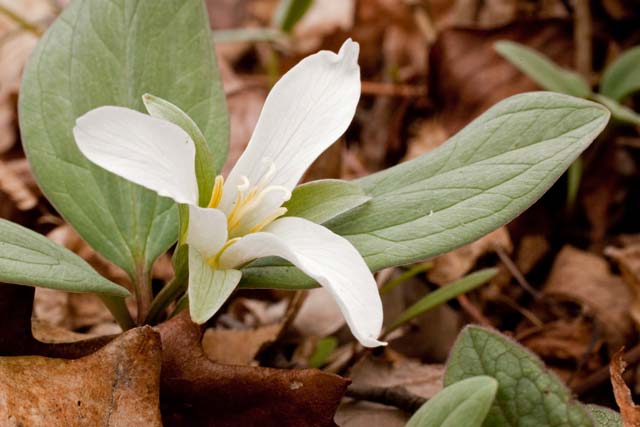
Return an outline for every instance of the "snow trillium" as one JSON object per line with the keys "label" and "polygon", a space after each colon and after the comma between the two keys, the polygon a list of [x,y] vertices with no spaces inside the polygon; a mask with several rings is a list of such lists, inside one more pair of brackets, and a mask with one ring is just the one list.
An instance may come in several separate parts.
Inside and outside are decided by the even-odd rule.
{"label": "snow trillium", "polygon": [[195,322],[204,323],[217,311],[241,280],[241,266],[259,257],[276,256],[286,259],[327,289],[336,300],[353,334],[365,346],[372,347],[385,344],[377,340],[382,326],[382,306],[375,280],[362,257],[349,241],[318,224],[298,217],[283,217],[287,210],[282,206],[311,163],[343,134],[352,120],[360,95],[359,45],[348,39],[337,53],[321,51],[302,60],[277,82],[268,96],[248,146],[226,179],[216,176],[208,206],[198,207],[199,194],[195,162],[196,150],[194,142],[182,128],[168,121],[122,107],[110,106],[99,107],[78,118],[73,133],[80,151],[91,161],[111,172],[189,207],[188,224],[185,243],[189,246],[189,287],[190,315]]}

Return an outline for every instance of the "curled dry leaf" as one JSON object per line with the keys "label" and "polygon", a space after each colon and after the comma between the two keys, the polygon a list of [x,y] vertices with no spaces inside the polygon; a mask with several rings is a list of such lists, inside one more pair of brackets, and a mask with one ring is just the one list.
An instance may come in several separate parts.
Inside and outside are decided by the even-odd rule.
{"label": "curled dry leaf", "polygon": [[322,426],[334,426],[333,416],[349,381],[341,377],[314,369],[298,370],[287,370],[215,363],[208,359],[201,347],[201,328],[192,322],[185,311],[157,327],[162,337],[163,351],[162,379],[161,380],[164,426],[201,426],[276,425],[284,427],[305,425]]}
{"label": "curled dry leaf", "polygon": [[623,349],[616,352],[612,358],[610,368],[611,381],[613,388],[616,401],[620,409],[624,427],[640,427],[640,408],[634,403],[629,389],[624,380],[622,375],[626,366],[626,362],[622,359]]}
{"label": "curled dry leaf", "polygon": [[578,304],[592,314],[602,327],[604,336],[609,345],[615,348],[624,344],[632,332],[633,327],[629,312],[631,297],[631,293],[621,278],[611,273],[605,259],[596,255],[582,251],[570,246],[565,246],[557,256],[548,279],[543,290],[546,295],[561,300],[570,301]]}
{"label": "curled dry leaf", "polygon": [[228,364],[241,365],[249,365],[255,363],[254,358],[263,347],[276,340],[282,328],[282,323],[275,324],[247,330],[235,329],[210,328],[205,331],[202,342],[202,346],[209,359],[215,362]]}
{"label": "curled dry leaf", "polygon": [[427,273],[429,280],[441,286],[448,284],[462,277],[472,269],[478,259],[484,255],[493,252],[497,246],[506,252],[511,252],[513,248],[509,234],[506,227],[501,227],[474,242],[442,255],[434,259],[434,267]]}
{"label": "curled dry leaf", "polygon": [[[444,371],[443,365],[427,365],[405,358],[399,354],[387,349],[381,357],[373,357],[370,353],[353,366],[350,372],[354,386],[366,391],[367,387],[384,388],[402,388],[413,394],[427,399],[432,397],[441,390]],[[340,408],[336,416],[336,421],[340,426],[353,427],[401,427],[407,422],[409,415],[400,410],[382,405],[358,401],[347,401]]]}
{"label": "curled dry leaf", "polygon": [[105,425],[112,427],[125,427],[135,425],[154,427],[161,426],[159,407],[159,381],[161,361],[161,347],[159,335],[149,327],[141,327],[129,331],[93,354],[76,360],[57,359],[34,356],[0,358],[0,425],[43,427],[73,427]]}

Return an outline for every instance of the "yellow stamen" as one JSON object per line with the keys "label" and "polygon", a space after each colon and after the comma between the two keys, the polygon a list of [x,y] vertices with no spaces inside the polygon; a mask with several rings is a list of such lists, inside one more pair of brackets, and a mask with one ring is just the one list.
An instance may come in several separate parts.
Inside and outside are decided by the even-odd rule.
{"label": "yellow stamen", "polygon": [[237,227],[240,223],[243,216],[246,212],[246,208],[249,204],[255,197],[258,191],[258,189],[254,187],[244,196],[242,192],[238,192],[235,203],[232,210],[228,216],[228,229],[229,231]]}
{"label": "yellow stamen", "polygon": [[215,179],[211,197],[210,201],[207,208],[217,208],[221,200],[222,196],[223,189],[224,183],[224,178],[222,175],[218,175]]}
{"label": "yellow stamen", "polygon": [[207,259],[207,262],[212,268],[217,269],[219,268],[219,262],[220,258],[225,250],[235,243],[241,238],[237,237],[228,240],[218,252],[217,254]]}
{"label": "yellow stamen", "polygon": [[270,215],[265,218],[259,223],[253,226],[249,231],[249,233],[254,233],[260,231],[276,219],[283,215],[287,212],[287,208],[282,207],[277,209]]}

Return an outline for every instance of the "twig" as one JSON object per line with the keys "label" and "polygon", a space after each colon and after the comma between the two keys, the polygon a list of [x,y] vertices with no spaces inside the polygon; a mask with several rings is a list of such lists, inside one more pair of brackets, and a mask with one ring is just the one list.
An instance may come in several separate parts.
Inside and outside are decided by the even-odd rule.
{"label": "twig", "polygon": [[574,42],[576,47],[575,54],[575,65],[578,72],[590,82],[592,63],[592,30],[590,0],[576,0],[574,3]]}
{"label": "twig", "polygon": [[505,251],[498,245],[494,245],[494,250],[502,262],[519,285],[533,296],[536,300],[540,300],[542,296],[539,291],[532,287],[528,282],[524,276]]}
{"label": "twig", "polygon": [[389,406],[393,406],[411,414],[418,410],[427,400],[427,399],[407,391],[404,387],[399,386],[389,387],[383,387],[364,385],[352,384],[347,389],[345,395],[350,398],[383,404]]}
{"label": "twig", "polygon": [[[610,371],[609,364],[606,365],[589,376],[584,380],[572,388],[577,395],[581,395],[594,388],[606,382],[610,379]],[[634,365],[640,361],[640,344],[638,344],[623,355],[623,359],[630,366]]]}
{"label": "twig", "polygon": [[31,23],[10,9],[0,3],[0,14],[5,16],[25,30],[32,33],[38,37],[42,36],[42,31],[35,25]]}
{"label": "twig", "polygon": [[456,297],[461,306],[470,317],[477,323],[483,326],[489,327],[493,327],[493,325],[481,312],[475,305],[474,306],[465,294]]}

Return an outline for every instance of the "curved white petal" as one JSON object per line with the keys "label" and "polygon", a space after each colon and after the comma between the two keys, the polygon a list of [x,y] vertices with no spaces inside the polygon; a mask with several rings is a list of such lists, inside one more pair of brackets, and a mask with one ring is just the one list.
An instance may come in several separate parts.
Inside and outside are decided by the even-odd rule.
{"label": "curved white petal", "polygon": [[350,242],[318,224],[297,217],[286,217],[277,220],[267,227],[264,232],[247,235],[224,251],[220,260],[221,268],[235,268],[253,259],[268,256],[278,256],[286,259],[316,280],[333,295],[354,335],[364,346],[373,347],[385,344],[377,340],[381,331],[383,315],[380,297],[374,278],[360,255]]}
{"label": "curved white petal", "polygon": [[167,196],[180,203],[198,204],[198,190],[195,171],[195,145],[186,132],[176,125],[164,120],[150,116],[128,108],[112,106],[104,106],[90,111],[77,119],[73,132],[77,144],[81,152],[90,160],[105,169],[128,180],[152,190],[163,196]]}
{"label": "curved white petal", "polygon": [[346,131],[353,118],[360,95],[360,72],[357,60],[360,46],[349,38],[342,46],[338,54],[328,51],[321,51],[304,59],[283,76],[274,86],[268,96],[249,144],[228,177],[221,205],[222,210],[228,210],[235,199],[236,188],[244,175],[253,184],[257,183],[270,166],[262,160],[273,161],[276,169],[266,184],[283,186],[292,190],[311,163]]}
{"label": "curved white petal", "polygon": [[223,212],[217,209],[207,208],[203,208],[193,205],[189,205],[189,220],[187,232],[186,243],[198,251],[201,255],[207,259],[217,254],[224,245],[228,238],[227,223],[227,219]]}

